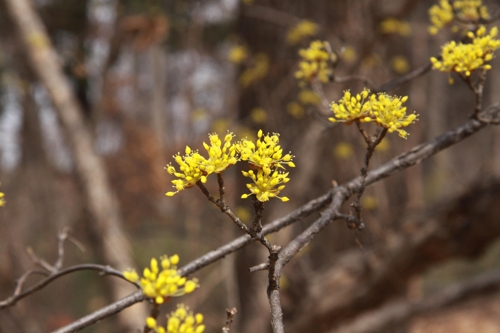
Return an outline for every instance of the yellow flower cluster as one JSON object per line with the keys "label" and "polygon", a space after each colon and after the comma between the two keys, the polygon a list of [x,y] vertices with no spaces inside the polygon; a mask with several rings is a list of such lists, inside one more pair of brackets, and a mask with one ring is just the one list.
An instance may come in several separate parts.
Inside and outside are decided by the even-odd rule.
{"label": "yellow flower cluster", "polygon": [[406,102],[408,98],[407,96],[402,97],[390,96],[384,93],[379,93],[378,95],[372,94],[370,98],[370,109],[371,107],[370,117],[366,118],[365,121],[373,121],[382,126],[388,129],[389,134],[390,133],[397,131],[400,137],[407,138],[408,134],[403,128],[408,126],[417,120],[418,115],[414,113],[412,114],[406,115],[407,108],[401,105]]}
{"label": "yellow flower cluster", "polygon": [[374,122],[388,129],[389,134],[397,130],[400,137],[407,138],[408,134],[403,128],[417,120],[418,116],[417,114],[406,115],[407,108],[402,106],[407,100],[408,96],[402,97],[390,96],[385,93],[371,94],[368,89],[364,89],[361,93],[354,96],[348,91],[344,91],[344,96],[340,99],[338,103],[332,102],[331,109],[334,113],[334,117],[328,119],[332,122],[344,122],[349,124],[356,120],[363,122]]}
{"label": "yellow flower cluster", "polygon": [[[202,143],[208,153],[208,159],[186,147],[186,156],[174,155],[175,160],[179,165],[179,173],[170,163],[166,168],[168,172],[178,178],[172,181],[177,192],[166,192],[166,196],[172,196],[184,189],[192,187],[200,180],[204,184],[207,180],[207,176],[213,173],[221,173],[230,166],[240,161],[248,161],[252,170],[257,170],[256,174],[252,171],[243,173],[243,175],[252,179],[255,184],[246,184],[251,191],[251,194],[255,194],[260,201],[266,201],[273,197],[280,198],[283,202],[289,199],[277,197],[280,192],[289,180],[288,173],[278,172],[278,169],[285,170],[285,166],[296,167],[292,161],[294,156],[289,153],[283,155],[283,150],[279,144],[279,134],[265,135],[259,130],[256,142],[246,139],[234,143],[230,142],[234,136],[232,132],[228,132],[224,139],[224,143],[219,139],[218,134],[210,134],[210,144]],[[241,197],[246,199],[249,195],[245,194]]]}
{"label": "yellow flower cluster", "polygon": [[308,84],[312,82],[315,78],[321,82],[328,82],[330,76],[332,72],[328,62],[330,57],[327,51],[325,42],[319,41],[313,41],[308,49],[302,49],[298,51],[302,59],[299,63],[299,68],[295,75],[295,76],[299,81],[301,85]]}
{"label": "yellow flower cluster", "polygon": [[203,333],[205,329],[205,325],[203,323],[203,315],[199,313],[194,315],[192,311],[189,311],[189,307],[188,307],[183,304],[179,304],[177,310],[169,315],[167,315],[167,323],[166,327],[159,326],[156,320],[152,317],[148,317],[146,320],[146,326],[151,329],[158,333]]}
{"label": "yellow flower cluster", "polygon": [[470,76],[472,72],[478,69],[488,70],[492,67],[488,63],[493,57],[493,52],[500,47],[500,40],[496,38],[499,30],[494,26],[487,35],[486,28],[481,26],[476,33],[470,32],[467,35],[473,42],[468,44],[458,43],[452,41],[444,45],[442,49],[442,60],[433,57],[430,59],[433,65],[433,68],[443,72],[457,72],[466,76]]}
{"label": "yellow flower cluster", "polygon": [[165,300],[165,298],[181,296],[192,292],[198,287],[199,287],[197,279],[188,280],[184,277],[180,276],[177,270],[177,265],[179,261],[179,255],[174,255],[170,257],[165,255],[160,258],[162,271],[161,272],[156,258],[151,258],[150,268],[146,267],[143,272],[143,277],[140,279],[135,270],[130,269],[123,272],[124,277],[130,282],[139,284],[145,296],[154,299],[157,304],[162,304]]}
{"label": "yellow flower cluster", "polygon": [[238,64],[242,63],[248,57],[248,53],[245,47],[244,47],[240,45],[236,45],[238,46],[234,46],[229,50],[228,57],[229,61],[234,62],[232,63]]}
{"label": "yellow flower cluster", "polygon": [[428,11],[430,20],[432,25],[429,28],[429,32],[434,35],[442,28],[449,25],[455,18],[455,12],[460,21],[477,22],[483,19],[488,19],[490,16],[487,7],[482,4],[482,0],[454,0],[452,6],[448,0],[440,0],[438,4],[432,6]]}
{"label": "yellow flower cluster", "polygon": [[313,22],[306,20],[302,20],[296,25],[290,29],[287,35],[287,44],[294,45],[298,43],[303,39],[307,37],[316,35],[319,31],[319,26]]}
{"label": "yellow flower cluster", "polygon": [[5,204],[4,196],[5,196],[3,192],[0,192],[0,207],[4,206]]}
{"label": "yellow flower cluster", "polygon": [[275,197],[281,199],[284,203],[290,199],[284,197],[278,197],[279,193],[284,189],[286,183],[290,180],[287,172],[280,172],[278,169],[286,170],[284,166],[295,167],[295,165],[292,161],[293,157],[290,153],[283,155],[283,150],[279,144],[279,135],[275,133],[271,135],[268,134],[264,136],[262,130],[259,130],[256,143],[246,139],[242,140],[238,146],[240,157],[242,161],[248,161],[251,170],[242,172],[245,177],[249,177],[253,180],[253,184],[246,184],[251,193],[242,195],[242,198],[247,198],[252,194],[256,195],[257,199],[262,202],[267,201],[271,198]]}
{"label": "yellow flower cluster", "polygon": [[388,18],[386,19],[380,23],[379,28],[382,34],[397,34],[403,36],[409,36],[411,33],[411,27],[409,23],[405,21],[401,21],[395,18]]}
{"label": "yellow flower cluster", "polygon": [[236,157],[236,147],[231,142],[234,136],[233,132],[228,132],[224,138],[224,145],[216,133],[209,135],[210,145],[203,143],[204,147],[209,155],[207,159],[187,146],[185,151],[187,155],[181,156],[180,154],[174,155],[174,159],[179,166],[179,172],[175,167],[170,164],[166,167],[166,171],[179,179],[172,180],[173,186],[177,191],[173,192],[167,192],[166,196],[172,196],[184,189],[192,187],[200,180],[204,184],[207,180],[207,176],[213,173],[220,173],[238,161]]}
{"label": "yellow flower cluster", "polygon": [[335,117],[328,118],[332,122],[345,122],[348,124],[352,123],[354,120],[359,119],[363,122],[369,114],[370,110],[370,104],[365,102],[369,95],[370,91],[365,88],[362,93],[352,96],[349,90],[344,92],[344,96],[340,99],[338,103],[332,102],[331,105],[331,109],[334,113]]}
{"label": "yellow flower cluster", "polygon": [[256,55],[255,62],[253,66],[244,70],[240,77],[239,76],[239,81],[242,87],[247,87],[253,83],[265,77],[267,74],[269,66],[269,60],[266,54],[261,53]]}

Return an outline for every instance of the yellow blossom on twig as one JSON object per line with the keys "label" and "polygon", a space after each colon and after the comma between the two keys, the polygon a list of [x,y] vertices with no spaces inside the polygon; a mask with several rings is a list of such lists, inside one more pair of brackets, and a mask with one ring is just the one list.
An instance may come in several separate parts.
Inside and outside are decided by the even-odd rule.
{"label": "yellow blossom on twig", "polygon": [[478,69],[489,70],[492,66],[488,63],[493,57],[493,52],[500,47],[500,40],[496,38],[499,30],[494,26],[487,35],[486,29],[483,25],[475,33],[469,32],[467,36],[472,39],[472,43],[468,44],[458,43],[454,41],[445,44],[442,48],[442,61],[434,57],[430,59],[433,65],[433,68],[443,72],[457,72],[466,76],[470,76],[472,72]]}
{"label": "yellow blossom on twig", "polygon": [[210,134],[209,137],[210,141],[210,145],[204,142],[203,145],[207,152],[209,156],[200,166],[200,170],[207,176],[213,173],[221,173],[230,166],[235,164],[239,160],[236,156],[236,146],[233,144],[231,142],[234,136],[233,132],[228,132],[224,138],[224,146],[219,138],[217,133]]}
{"label": "yellow blossom on twig", "polygon": [[290,29],[287,35],[287,41],[290,45],[294,45],[300,42],[304,38],[316,35],[319,31],[319,26],[315,23],[308,20],[302,20],[296,25]]}
{"label": "yellow blossom on twig", "polygon": [[236,145],[231,143],[234,136],[233,132],[228,132],[224,138],[224,143],[223,145],[217,133],[209,134],[210,144],[204,142],[203,145],[208,154],[208,158],[204,157],[197,152],[193,151],[190,147],[186,147],[186,156],[181,156],[180,154],[174,155],[175,160],[179,167],[179,172],[175,167],[170,164],[166,167],[166,171],[179,179],[172,180],[173,186],[177,191],[173,192],[167,192],[166,196],[172,196],[184,189],[192,187],[199,181],[206,184],[207,176],[213,173],[220,173],[238,161]]}
{"label": "yellow blossom on twig", "polygon": [[246,139],[242,140],[237,147],[240,153],[240,159],[249,163],[253,169],[262,169],[266,175],[270,174],[272,168],[280,168],[284,169],[283,165],[286,165],[290,167],[295,167],[295,165],[292,161],[293,157],[290,153],[283,155],[283,150],[279,144],[279,134],[275,133],[271,135],[268,134],[264,136],[262,130],[259,130],[256,143]]}
{"label": "yellow blossom on twig", "polygon": [[370,111],[370,105],[367,101],[367,97],[369,96],[370,90],[365,88],[362,93],[352,96],[349,90],[344,91],[344,96],[340,99],[338,103],[332,102],[331,105],[331,109],[334,113],[334,117],[328,118],[332,122],[344,122],[348,123],[348,124],[357,119],[363,122]]}
{"label": "yellow blossom on twig", "polygon": [[328,82],[330,76],[333,72],[329,65],[330,57],[329,53],[327,51],[325,42],[319,41],[313,41],[308,49],[302,49],[298,52],[302,59],[299,63],[299,67],[295,75],[301,85],[308,84],[312,82],[315,78],[321,82]]}
{"label": "yellow blossom on twig", "polygon": [[190,147],[186,147],[186,155],[182,156],[180,154],[174,155],[174,159],[179,166],[179,171],[177,171],[175,167],[169,164],[165,167],[168,173],[178,178],[179,179],[172,180],[173,186],[177,191],[173,192],[167,192],[166,196],[172,196],[184,189],[192,187],[199,181],[205,183],[207,179],[200,168],[200,166],[206,163],[206,159],[197,152],[192,151]]}
{"label": "yellow blossom on twig", "polygon": [[195,314],[191,311],[190,311],[188,307],[183,304],[179,304],[176,311],[172,312],[170,315],[167,315],[167,321],[166,328],[158,324],[155,318],[149,316],[146,320],[146,326],[151,329],[158,333],[203,333],[205,329],[205,325],[203,323],[203,315],[199,313]]}
{"label": "yellow blossom on twig", "polygon": [[[451,3],[447,0],[440,0],[438,4],[432,6],[428,11],[430,20],[432,25],[429,28],[429,32],[434,35],[441,29],[451,24],[454,20],[456,18],[463,23],[467,22],[476,23],[482,20],[487,20],[490,16],[487,7],[483,5],[481,0],[456,0]],[[458,27],[454,27],[455,30]]]}
{"label": "yellow blossom on twig", "polygon": [[396,131],[402,138],[406,138],[408,134],[403,128],[417,120],[418,116],[417,114],[406,115],[407,108],[402,106],[407,100],[408,96],[403,97],[391,96],[385,93],[370,94],[369,90],[365,88],[361,93],[354,96],[348,91],[344,91],[344,96],[340,99],[338,103],[332,102],[331,108],[335,116],[328,119],[332,122],[344,122],[349,124],[356,120],[363,122],[374,122],[388,129],[390,133]]}
{"label": "yellow blossom on twig", "polygon": [[406,115],[407,108],[401,105],[406,102],[408,98],[407,96],[402,97],[390,96],[384,93],[380,93],[376,95],[374,93],[370,98],[370,116],[365,118],[365,121],[373,121],[382,126],[388,129],[389,134],[390,133],[397,131],[400,137],[407,138],[408,133],[404,130],[402,128],[407,126],[417,120],[418,116],[416,113]]}
{"label": "yellow blossom on twig", "polygon": [[184,277],[181,276],[177,270],[177,265],[179,261],[178,255],[174,255],[169,257],[165,255],[160,258],[161,271],[157,259],[152,257],[150,264],[150,268],[146,267],[143,272],[143,277],[139,278],[138,274],[133,270],[130,269],[123,272],[124,276],[128,281],[139,284],[143,293],[146,297],[151,298],[158,304],[162,304],[167,298],[181,296],[192,292],[199,287],[197,279],[188,280]]}
{"label": "yellow blossom on twig", "polygon": [[252,179],[253,183],[245,185],[250,190],[251,194],[242,194],[242,199],[247,198],[251,195],[254,194],[259,201],[263,202],[267,201],[271,198],[275,197],[280,199],[283,203],[290,200],[286,197],[279,197],[278,194],[285,188],[285,184],[290,180],[288,177],[288,172],[284,173],[284,172],[275,171],[267,175],[262,169],[258,169],[256,174],[253,170],[247,171],[242,171],[243,175]]}

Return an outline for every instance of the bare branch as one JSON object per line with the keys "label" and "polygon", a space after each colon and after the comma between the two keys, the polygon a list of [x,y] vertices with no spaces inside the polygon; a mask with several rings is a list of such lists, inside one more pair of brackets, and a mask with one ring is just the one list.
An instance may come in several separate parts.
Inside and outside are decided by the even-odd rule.
{"label": "bare branch", "polygon": [[424,65],[408,73],[389,82],[376,89],[376,92],[384,92],[389,91],[402,84],[412,80],[430,71],[432,67],[431,63]]}
{"label": "bare branch", "polygon": [[52,332],[53,333],[71,333],[76,332],[97,322],[103,319],[118,313],[124,309],[129,307],[137,303],[144,301],[145,297],[141,290],[134,293],[128,296],[86,316],[64,327]]}
{"label": "bare branch", "polygon": [[[87,270],[94,270],[98,271],[103,275],[111,275],[116,276],[125,280],[121,272],[109,266],[106,266],[94,264],[84,264],[72,266],[54,273],[50,275],[33,286],[22,292],[16,288],[14,295],[5,300],[0,302],[0,310],[16,304],[20,300],[41,289],[50,283],[58,278],[68,274],[76,271]],[[36,272],[33,271],[27,271],[20,280],[24,281],[28,276]],[[37,274],[42,274],[41,271],[36,271]]]}
{"label": "bare branch", "polygon": [[232,324],[235,316],[237,312],[237,309],[233,307],[232,309],[226,309],[227,318],[226,321],[225,325],[222,329],[222,333],[229,333]]}

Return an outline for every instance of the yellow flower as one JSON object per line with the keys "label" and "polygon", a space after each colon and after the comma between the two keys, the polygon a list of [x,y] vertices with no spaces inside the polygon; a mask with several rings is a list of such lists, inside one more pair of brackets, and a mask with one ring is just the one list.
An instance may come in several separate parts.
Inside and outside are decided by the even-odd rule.
{"label": "yellow flower", "polygon": [[338,103],[332,102],[331,108],[334,113],[334,117],[328,119],[332,122],[345,122],[348,124],[356,120],[363,122],[374,122],[388,129],[389,133],[397,131],[402,138],[406,138],[408,133],[400,128],[410,125],[410,124],[417,120],[418,115],[414,114],[406,115],[406,108],[401,105],[407,101],[408,96],[402,97],[390,96],[385,93],[373,94],[369,95],[369,90],[365,88],[362,93],[352,96],[349,91],[345,91],[344,96],[340,99]]}
{"label": "yellow flower", "polygon": [[487,7],[482,4],[482,0],[454,0],[452,6],[448,0],[440,0],[438,5],[433,5],[429,10],[429,16],[432,25],[429,28],[429,32],[434,35],[441,29],[446,26],[450,25],[455,18],[455,14],[460,21],[465,21],[474,23],[483,20],[489,19],[490,16]]}
{"label": "yellow flower", "polygon": [[481,69],[488,70],[492,67],[488,63],[493,57],[493,52],[500,47],[500,40],[496,39],[499,30],[495,27],[490,30],[489,34],[486,34],[486,28],[481,26],[476,33],[470,32],[466,35],[472,39],[472,43],[468,44],[458,43],[452,41],[446,44],[442,48],[442,60],[433,57],[430,59],[433,65],[433,68],[443,72],[456,72],[469,77],[474,70]]}
{"label": "yellow flower", "polygon": [[279,197],[278,195],[284,188],[286,183],[290,180],[288,177],[288,172],[284,173],[277,171],[267,174],[262,170],[262,169],[258,169],[256,174],[253,170],[247,171],[242,171],[243,175],[252,179],[253,183],[245,185],[250,190],[251,194],[242,194],[242,199],[247,198],[251,195],[254,194],[259,201],[264,202],[274,197],[278,198],[284,202],[289,201],[288,197]]}
{"label": "yellow flower", "polygon": [[192,187],[200,180],[203,184],[207,180],[200,167],[206,163],[206,159],[197,152],[192,151],[190,147],[187,146],[185,151],[186,155],[182,156],[179,154],[173,156],[176,162],[179,166],[179,171],[177,171],[175,167],[169,164],[165,168],[169,174],[173,175],[179,179],[172,180],[173,186],[177,191],[173,192],[167,192],[166,196],[172,196],[184,189]]}
{"label": "yellow flower", "polygon": [[283,155],[283,150],[279,144],[279,134],[275,133],[272,135],[267,134],[265,137],[260,129],[258,133],[258,138],[255,144],[251,141],[246,139],[242,140],[237,147],[240,153],[240,159],[243,161],[248,161],[251,167],[255,169],[262,169],[265,175],[270,175],[272,168],[280,168],[284,169],[284,165],[291,167],[295,167],[295,165],[292,161],[293,157],[290,153]]}
{"label": "yellow flower", "polygon": [[251,84],[263,78],[267,75],[269,64],[269,60],[266,54],[261,53],[256,55],[254,64],[252,67],[248,68],[243,72],[239,78],[239,81],[242,87],[247,87]]}
{"label": "yellow flower", "polygon": [[411,33],[411,27],[409,23],[404,21],[401,21],[395,18],[388,18],[386,19],[380,23],[379,28],[382,34],[397,34],[403,36],[409,36]]}
{"label": "yellow flower", "polygon": [[408,126],[418,119],[418,115],[414,113],[406,116],[407,107],[402,107],[402,104],[406,102],[408,98],[407,96],[402,97],[390,96],[384,93],[380,93],[376,95],[374,93],[370,98],[370,115],[363,121],[373,121],[382,126],[388,129],[389,134],[390,133],[397,131],[400,137],[407,138],[408,133],[401,128]]}
{"label": "yellow flower", "polygon": [[319,26],[313,22],[306,20],[302,20],[296,25],[290,29],[287,35],[287,42],[291,45],[295,45],[303,39],[307,37],[316,35],[319,31]]}
{"label": "yellow flower", "polygon": [[5,204],[4,196],[5,196],[3,192],[0,192],[0,207],[4,206]]}
{"label": "yellow flower", "polygon": [[448,0],[440,0],[438,5],[434,5],[430,8],[428,12],[430,20],[432,25],[429,28],[429,32],[434,36],[439,30],[448,25],[453,21],[454,17],[453,9]]}
{"label": "yellow flower", "polygon": [[357,119],[363,122],[369,120],[365,120],[370,111],[370,103],[367,103],[367,98],[370,92],[366,87],[361,93],[356,95],[357,96],[352,96],[349,90],[344,91],[344,96],[340,99],[338,103],[332,102],[331,105],[331,109],[335,116],[328,119],[332,122],[347,122],[348,124]]}
{"label": "yellow flower", "polygon": [[327,82],[332,73],[332,71],[328,63],[330,57],[326,49],[325,42],[317,41],[313,41],[308,49],[303,49],[299,50],[299,54],[303,60],[299,62],[299,68],[295,75],[301,85],[312,82],[315,78],[322,82]]}
{"label": "yellow flower", "polygon": [[191,310],[190,312],[188,307],[183,304],[178,304],[177,310],[167,315],[167,323],[166,327],[160,326],[158,325],[156,320],[152,317],[148,317],[146,320],[146,326],[151,329],[158,333],[203,333],[205,329],[205,325],[203,323],[203,315],[199,313],[195,315]]}
{"label": "yellow flower", "polygon": [[482,0],[454,0],[453,3],[453,7],[457,13],[457,15],[461,20],[472,21],[474,22],[483,19],[485,20],[490,18],[490,16],[487,7],[482,4]]}
{"label": "yellow flower", "polygon": [[230,50],[228,56],[229,61],[230,61],[236,64],[240,64],[241,63],[247,58],[248,54],[246,48],[242,46],[238,45],[237,46],[233,46]]}
{"label": "yellow flower", "polygon": [[315,41],[311,42],[309,48],[299,50],[299,54],[303,60],[309,61],[314,62],[312,61],[318,62],[325,61],[329,60],[329,55],[327,51],[326,52],[325,42],[319,41]]}
{"label": "yellow flower", "polygon": [[236,146],[230,143],[235,135],[231,132],[228,132],[224,138],[224,146],[216,133],[209,135],[210,145],[204,142],[203,144],[209,156],[199,167],[205,176],[207,176],[213,173],[221,173],[230,166],[235,164],[239,160],[236,156]]}
{"label": "yellow flower", "polygon": [[144,268],[143,277],[139,279],[138,275],[135,271],[130,269],[123,272],[124,276],[128,281],[139,284],[145,296],[154,300],[158,304],[162,304],[166,298],[181,296],[192,292],[199,287],[197,279],[188,280],[184,277],[180,276],[177,270],[177,265],[179,261],[178,255],[174,255],[170,257],[165,255],[160,258],[161,271],[157,259],[152,257],[150,264],[150,267]]}

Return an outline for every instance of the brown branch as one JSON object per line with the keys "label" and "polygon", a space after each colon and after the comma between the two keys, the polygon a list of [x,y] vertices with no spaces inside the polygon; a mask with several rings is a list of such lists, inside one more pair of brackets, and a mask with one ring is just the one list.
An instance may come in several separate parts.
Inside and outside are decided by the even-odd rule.
{"label": "brown branch", "polygon": [[145,297],[141,290],[136,292],[124,298],[94,312],[64,327],[52,332],[53,333],[71,333],[79,331],[93,324],[98,322],[103,319],[118,313],[127,308],[137,303],[144,301]]}
{"label": "brown branch", "polygon": [[428,72],[432,69],[432,64],[430,63],[425,65],[424,65],[404,75],[384,84],[374,91],[375,92],[386,92],[391,90],[402,84],[410,81]]}
{"label": "brown branch", "polygon": [[457,305],[465,301],[494,293],[500,291],[500,271],[480,276],[468,282],[455,284],[429,297],[419,301],[413,302],[406,300],[401,300],[392,302],[386,305],[381,308],[365,314],[357,318],[351,323],[341,326],[330,333],[380,333],[387,332],[396,327],[400,327],[416,316],[429,313],[438,310],[440,311],[446,308]]}
{"label": "brown branch", "polygon": [[[0,310],[14,305],[20,300],[28,296],[41,289],[53,281],[63,276],[76,271],[87,270],[95,270],[101,272],[102,275],[111,275],[119,277],[126,280],[121,272],[109,266],[106,266],[94,264],[82,264],[73,266],[72,266],[56,272],[50,275],[33,286],[21,292],[19,286],[19,282],[14,294],[10,297],[5,300],[0,302]],[[32,273],[42,274],[42,271],[29,271],[24,274],[20,280],[24,281],[28,276],[34,274]],[[29,274],[28,272],[33,272]]]}
{"label": "brown branch", "polygon": [[233,307],[232,309],[226,309],[226,313],[227,317],[225,325],[222,329],[222,332],[225,333],[229,333],[235,316],[237,312],[237,309]]}
{"label": "brown branch", "polygon": [[364,227],[361,216],[361,199],[364,193],[369,164],[376,147],[383,139],[388,132],[388,128],[383,128],[376,134],[372,137],[368,136],[366,132],[361,126],[359,119],[358,118],[355,122],[367,145],[367,147],[364,159],[364,164],[361,170],[361,177],[362,177],[360,186],[357,192],[356,200],[352,204],[355,214],[355,222],[353,223],[348,220],[348,225],[351,229],[355,229],[362,230]]}

